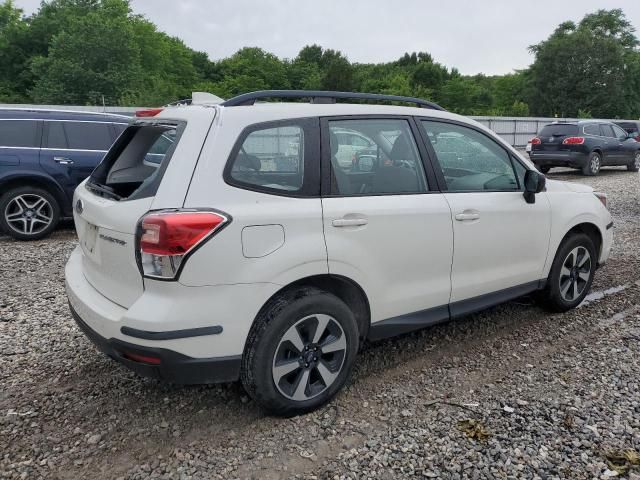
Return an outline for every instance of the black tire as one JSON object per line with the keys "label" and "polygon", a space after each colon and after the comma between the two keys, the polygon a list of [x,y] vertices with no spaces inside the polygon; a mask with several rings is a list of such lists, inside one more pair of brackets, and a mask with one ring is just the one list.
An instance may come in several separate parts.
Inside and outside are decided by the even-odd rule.
{"label": "black tire", "polygon": [[[279,416],[290,416],[304,413],[316,409],[330,400],[343,386],[349,379],[359,346],[359,337],[357,323],[352,312],[344,302],[334,295],[312,287],[304,287],[283,293],[270,302],[259,315],[249,333],[241,367],[241,381],[248,394],[263,408],[270,413]],[[341,330],[340,334],[335,338],[332,333],[325,338],[325,347],[344,335],[344,349],[337,353],[317,353],[322,357],[316,364],[322,363],[325,369],[328,364],[324,359],[339,365],[339,371],[333,366],[335,379],[327,385],[321,379],[320,370],[306,364],[303,355],[309,355],[302,349],[298,350],[286,359],[286,365],[300,364],[289,374],[281,376],[281,383],[275,384],[277,358],[285,349],[289,355],[293,349],[293,344],[283,338],[302,324],[299,337],[305,346],[312,344],[306,341],[315,334],[315,330],[305,330],[303,322],[314,322],[315,315],[329,317],[338,324]],[[315,379],[313,384],[305,381],[304,400],[296,400],[286,396],[282,388],[292,384],[292,392],[298,393],[297,387],[303,379]],[[322,342],[317,342],[316,346],[322,351]],[[307,398],[307,390],[315,396]],[[304,371],[309,371],[308,376],[304,377]],[[312,393],[312,387],[320,393]],[[335,324],[331,323],[332,328],[338,328]]]}
{"label": "black tire", "polygon": [[588,176],[593,176],[597,175],[600,171],[602,164],[602,155],[598,152],[592,152],[589,157],[586,164],[582,167],[582,174]]}
{"label": "black tire", "polygon": [[627,169],[628,171],[637,172],[640,170],[640,150],[634,153],[634,159],[627,165]]}
{"label": "black tire", "polygon": [[[48,236],[56,227],[60,219],[60,207],[55,197],[49,192],[41,188],[32,186],[24,186],[11,189],[0,197],[0,229],[17,240],[36,240]],[[25,212],[24,216],[20,214],[20,208]],[[34,209],[26,208],[31,205],[34,205]],[[23,199],[27,203],[21,203]]]}
{"label": "black tire", "polygon": [[547,166],[542,166],[544,167],[538,167],[541,173],[546,174],[550,171],[551,167]]}
{"label": "black tire", "polygon": [[[546,308],[555,312],[564,312],[574,308],[582,302],[589,291],[593,280],[598,258],[593,240],[588,235],[577,233],[566,238],[557,251],[545,288],[538,297]],[[586,270],[586,264],[581,268],[575,266],[576,270],[570,277],[563,273],[563,267],[570,265],[568,256],[577,249],[585,249],[589,254],[588,280],[582,280],[577,274],[584,274]],[[572,282],[574,277],[578,294],[573,298],[567,298],[571,294],[563,295],[563,286],[567,285],[567,281]],[[571,283],[569,290],[573,288]]]}

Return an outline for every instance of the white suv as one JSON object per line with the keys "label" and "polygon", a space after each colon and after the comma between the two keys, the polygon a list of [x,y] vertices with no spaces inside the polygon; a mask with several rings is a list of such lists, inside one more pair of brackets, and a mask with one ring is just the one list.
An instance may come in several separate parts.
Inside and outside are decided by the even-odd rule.
{"label": "white suv", "polygon": [[[80,243],[66,265],[66,285],[72,312],[80,327],[103,352],[139,373],[177,383],[242,382],[249,394],[267,410],[283,416],[308,411],[328,401],[347,382],[361,342],[409,332],[533,292],[549,307],[560,312],[578,306],[588,292],[597,266],[607,260],[612,242],[612,220],[604,196],[585,186],[548,180],[504,141],[475,121],[443,111],[436,105],[413,98],[333,92],[270,91],[247,94],[219,104],[179,106],[144,113],[130,124],[93,173],[74,193],[75,222]],[[356,132],[377,147],[377,157],[364,172],[344,169],[336,159],[342,131]],[[259,98],[311,97],[311,103],[254,103]],[[423,108],[373,104],[378,100],[411,102]],[[368,100],[368,104],[334,103],[345,96]]]}

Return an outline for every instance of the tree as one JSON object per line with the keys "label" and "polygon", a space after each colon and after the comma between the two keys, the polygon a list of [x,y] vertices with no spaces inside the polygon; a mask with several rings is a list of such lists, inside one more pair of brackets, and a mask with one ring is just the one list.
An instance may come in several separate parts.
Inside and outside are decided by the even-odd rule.
{"label": "tree", "polygon": [[596,117],[617,118],[638,115],[638,111],[633,102],[629,102],[629,97],[638,97],[638,91],[632,91],[634,68],[629,68],[638,52],[634,51],[638,44],[633,28],[619,9],[609,11],[603,10],[586,16],[578,25],[568,22],[562,23],[548,39],[530,48],[535,55],[535,61],[530,70],[531,89],[529,102],[534,114],[548,116],[577,116],[580,110],[589,112]]}
{"label": "tree", "polygon": [[130,11],[128,2],[124,0],[102,0],[98,7],[90,10],[86,15],[75,19],[68,27],[52,37],[48,57],[38,57],[33,60],[33,71],[38,79],[31,93],[36,101],[46,103],[60,103],[95,104],[100,102],[103,96],[110,103],[118,103],[122,97],[138,90],[141,76],[140,48],[136,41],[135,31],[129,19]]}

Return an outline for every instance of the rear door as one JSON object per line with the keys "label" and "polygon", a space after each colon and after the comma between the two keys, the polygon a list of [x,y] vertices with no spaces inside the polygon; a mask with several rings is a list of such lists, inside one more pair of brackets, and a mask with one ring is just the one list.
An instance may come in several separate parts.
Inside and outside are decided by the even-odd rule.
{"label": "rear door", "polygon": [[0,119],[0,171],[5,170],[17,171],[18,170],[29,170],[37,168],[39,160],[42,131],[42,120],[20,119]]}
{"label": "rear door", "polygon": [[[365,289],[370,303],[372,323],[393,318],[396,333],[447,318],[450,292],[450,273],[453,250],[452,222],[449,207],[443,196],[435,187],[433,173],[429,164],[421,160],[422,147],[416,140],[417,128],[411,118],[401,117],[354,117],[324,118],[322,122],[323,168],[323,221],[330,273],[353,279]],[[347,130],[355,132],[385,150],[391,162],[369,163],[369,171],[354,172],[344,167],[337,157],[342,136],[337,134]]]}
{"label": "rear door", "polygon": [[43,168],[57,180],[59,184],[63,186],[70,199],[77,185],[90,175],[115,140],[114,132],[109,123],[105,122],[83,121],[69,121],[51,120],[44,123],[43,146],[40,161]]}

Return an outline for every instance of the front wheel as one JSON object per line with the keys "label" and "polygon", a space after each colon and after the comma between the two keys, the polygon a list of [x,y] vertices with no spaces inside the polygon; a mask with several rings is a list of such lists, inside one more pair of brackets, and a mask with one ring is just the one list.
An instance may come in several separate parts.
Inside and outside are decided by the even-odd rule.
{"label": "front wheel", "polygon": [[310,411],[329,401],[343,386],[349,378],[359,345],[358,329],[354,315],[344,302],[334,295],[311,287],[307,287],[280,295],[266,306],[258,317],[249,334],[241,369],[241,381],[248,394],[264,409],[276,415],[289,416]]}
{"label": "front wheel", "polygon": [[630,163],[627,166],[628,171],[637,172],[640,170],[640,151],[637,151],[634,156],[634,160]]}
{"label": "front wheel", "polygon": [[28,186],[11,189],[0,198],[0,229],[5,231],[9,235],[18,240],[34,240],[42,238],[48,235],[55,229],[60,217],[60,208],[55,198],[47,191],[40,188]]}
{"label": "front wheel", "polygon": [[594,243],[587,235],[581,233],[569,236],[559,248],[555,258],[548,278],[546,287],[540,296],[544,305],[553,311],[562,312],[569,310],[577,306],[583,301],[591,286],[596,268],[597,262],[597,255]]}
{"label": "front wheel", "polygon": [[602,160],[601,155],[597,152],[592,152],[586,164],[582,169],[583,175],[594,176],[598,174],[601,168],[601,164]]}

